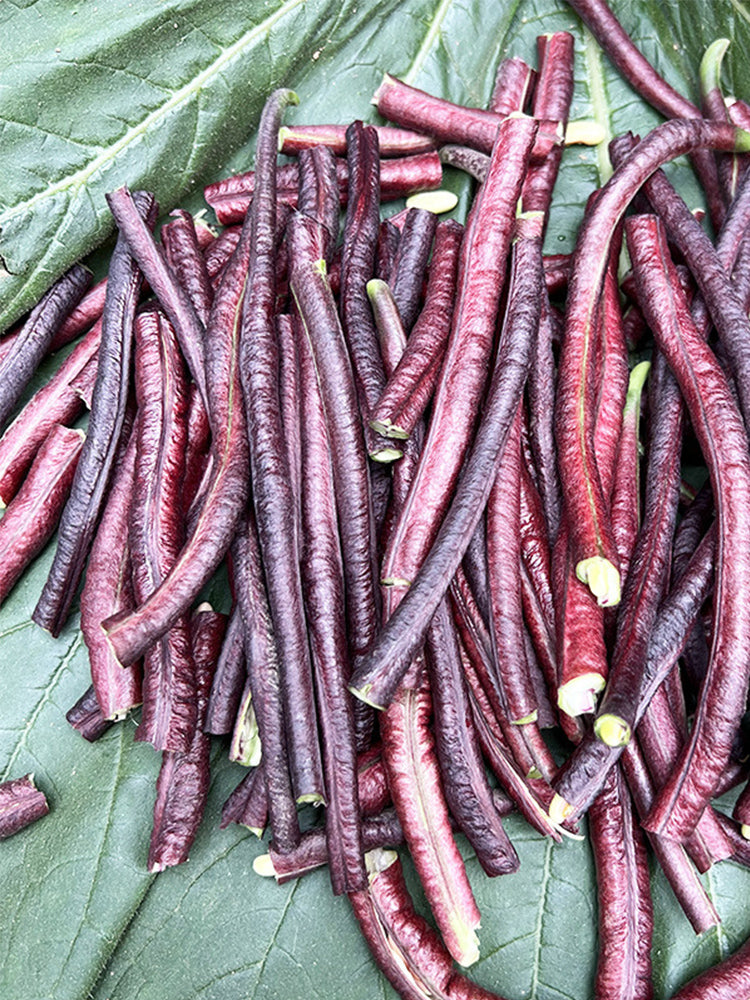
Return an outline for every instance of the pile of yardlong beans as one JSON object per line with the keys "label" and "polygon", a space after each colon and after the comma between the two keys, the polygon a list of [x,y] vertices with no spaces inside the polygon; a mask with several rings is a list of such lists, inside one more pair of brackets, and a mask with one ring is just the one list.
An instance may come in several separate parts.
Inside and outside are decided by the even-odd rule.
{"label": "pile of yardlong beans", "polygon": [[[257,869],[285,881],[327,863],[334,893],[347,895],[378,964],[403,997],[489,997],[456,968],[477,961],[480,915],[454,836],[464,834],[488,876],[513,872],[519,861],[501,819],[517,809],[540,835],[558,840],[587,813],[599,884],[599,956],[596,995],[607,1000],[652,995],[648,844],[698,934],[720,919],[696,874],[725,858],[750,863],[750,791],[743,789],[729,818],[713,799],[748,779],[742,730],[750,673],[750,253],[749,106],[725,101],[718,84],[721,46],[706,54],[702,113],[673,92],[643,60],[600,2],[573,2],[624,74],[670,120],[645,137],[621,136],[611,146],[614,175],[590,200],[572,258],[545,257],[542,247],[573,93],[573,43],[566,33],[540,37],[535,70],[516,57],[503,60],[488,110],[457,107],[386,76],[374,99],[387,125],[283,127],[291,90],[272,93],[261,118],[254,171],[211,185],[204,193],[222,228],[216,233],[180,210],[153,236],[157,208],[151,194],[118,189],[108,199],[119,233],[106,280],[91,290],[81,266],[62,277],[23,324],[0,342],[0,501],[0,600],[57,529],[57,551],[33,619],[57,636],[80,592],[81,628],[90,653],[91,685],[67,718],[89,740],[141,705],[135,737],[162,752],[148,865],[153,872],[186,860],[207,800],[211,735],[224,736],[245,773],[221,817],[273,838]],[[445,162],[476,177],[476,194],[465,225],[410,206],[381,221],[382,202],[439,187]],[[734,997],[750,990],[748,946],[680,991],[678,997]],[[659,168],[686,152],[694,158],[717,237],[711,240]],[[0,837],[45,813],[44,797],[27,778],[0,785]],[[415,911],[393,846],[408,845],[435,924]],[[79,339],[48,384],[16,409],[41,358]],[[227,616],[198,601],[222,563],[228,565],[232,604]],[[708,477],[700,489],[682,480],[683,454],[698,449]],[[543,737],[552,726],[564,732],[570,751],[561,765]],[[323,823],[302,833],[299,804],[319,804]],[[71,427],[89,407],[87,434]]]}

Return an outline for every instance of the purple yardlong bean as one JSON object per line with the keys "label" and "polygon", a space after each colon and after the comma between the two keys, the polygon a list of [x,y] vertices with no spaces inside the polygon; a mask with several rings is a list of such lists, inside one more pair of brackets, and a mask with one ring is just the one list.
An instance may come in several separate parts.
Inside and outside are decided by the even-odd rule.
{"label": "purple yardlong bean", "polygon": [[276,288],[276,139],[283,109],[297,100],[292,91],[278,90],[268,98],[259,127],[254,196],[247,220],[253,232],[248,283],[242,311],[241,336],[241,372],[249,445],[253,503],[278,654],[287,717],[290,763],[297,800],[315,801],[325,799],[323,775],[314,705],[312,670],[302,592],[296,510],[298,502],[292,491],[292,474],[283,445],[284,437],[279,378],[279,341],[274,317]]}
{"label": "purple yardlong bean", "polygon": [[[133,322],[142,280],[140,271],[129,251],[125,238],[118,238],[110,263],[96,382],[86,440],[79,460],[70,495],[62,516],[57,538],[57,548],[50,572],[32,617],[35,622],[57,636],[65,623],[80,581],[110,477],[124,422],[130,382]],[[154,198],[149,194],[136,193],[135,201],[144,218],[149,220],[155,210]]]}
{"label": "purple yardlong bean", "polygon": [[432,247],[438,221],[436,214],[423,209],[414,208],[407,211],[395,260],[389,282],[406,331],[411,331],[419,311],[425,274]]}
{"label": "purple yardlong bean", "polygon": [[0,429],[4,428],[15,406],[49,348],[59,327],[84,294],[91,280],[91,273],[81,265],[76,264],[49,289],[32,311],[7,353],[0,362]]}

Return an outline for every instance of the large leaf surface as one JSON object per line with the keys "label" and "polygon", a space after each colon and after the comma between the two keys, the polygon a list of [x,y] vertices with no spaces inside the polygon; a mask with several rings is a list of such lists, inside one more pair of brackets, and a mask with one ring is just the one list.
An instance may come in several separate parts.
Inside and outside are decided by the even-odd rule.
{"label": "large leaf surface", "polygon": [[[292,117],[310,122],[375,117],[368,101],[384,70],[457,101],[482,104],[490,92],[495,64],[506,53],[533,59],[535,35],[565,27],[577,35],[576,116],[596,115],[612,134],[628,128],[644,132],[659,119],[621,82],[567,7],[555,0],[441,0],[230,2],[111,0],[106,4],[5,0],[0,17],[6,43],[0,52],[0,253],[7,269],[0,276],[0,327],[21,313],[57,274],[107,236],[104,192],[122,182],[155,189],[165,210],[187,196],[196,208],[200,184],[251,163],[251,134],[266,92],[280,83],[297,89],[301,102]],[[394,992],[377,973],[345,901],[332,898],[324,872],[283,888],[252,874],[252,861],[264,846],[238,829],[218,830],[219,805],[239,778],[218,740],[208,815],[187,865],[152,878],[144,867],[158,755],[132,740],[132,720],[88,746],[67,726],[63,713],[88,684],[86,658],[75,618],[56,642],[28,622],[52,554],[47,550],[0,609],[0,665],[4,693],[0,713],[0,778],[33,772],[52,803],[49,817],[0,846],[0,996],[23,1000],[205,1000],[392,997]],[[592,862],[586,841],[551,846],[514,818],[507,824],[522,861],[518,874],[490,882],[470,855],[466,858],[483,915],[481,960],[471,975],[510,998],[590,998],[595,964],[596,908]],[[626,2],[615,5],[624,25],[675,86],[695,99],[696,66],[705,45],[720,34],[735,38],[727,60],[727,89],[750,98],[750,71],[740,56],[750,42],[750,28],[739,3]],[[654,945],[657,998],[716,960],[750,933],[748,874],[731,864],[722,864],[707,881],[724,923],[697,941],[658,872],[653,876],[657,930]],[[548,238],[550,249],[571,250],[584,200],[606,169],[597,150],[567,150]],[[688,167],[674,167],[672,176],[691,199],[698,196]]]}

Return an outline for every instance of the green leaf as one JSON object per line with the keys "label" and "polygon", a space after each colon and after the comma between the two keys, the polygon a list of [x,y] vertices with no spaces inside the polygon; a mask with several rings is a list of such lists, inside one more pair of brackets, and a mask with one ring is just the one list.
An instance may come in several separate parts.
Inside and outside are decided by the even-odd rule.
{"label": "green leaf", "polygon": [[[165,212],[181,202],[198,208],[202,184],[252,164],[252,134],[266,93],[275,86],[291,86],[301,98],[288,121],[377,120],[369,100],[385,70],[456,101],[482,105],[490,93],[496,63],[508,53],[533,61],[536,35],[560,29],[573,30],[577,49],[576,117],[597,116],[612,135],[627,128],[644,133],[660,120],[617,75],[562,0],[515,0],[492,4],[471,0],[285,0],[160,0],[78,0],[7,0],[0,8],[5,44],[0,52],[0,257],[0,329],[24,312],[56,276],[110,233],[103,193],[120,184],[154,189]],[[395,996],[371,960],[345,900],[332,898],[325,871],[281,887],[252,873],[252,861],[265,847],[240,829],[218,830],[220,806],[243,772],[225,760],[226,745],[216,740],[209,809],[188,863],[152,877],[145,865],[159,756],[133,739],[134,723],[129,719],[90,746],[65,723],[64,713],[88,685],[86,656],[75,617],[57,641],[38,631],[29,620],[52,556],[48,547],[0,609],[0,672],[4,681],[0,731],[0,780],[32,771],[51,803],[51,814],[0,846],[0,996],[23,1000],[276,1000]],[[481,959],[470,975],[513,1000],[587,1000],[592,994],[596,955],[596,900],[591,855],[585,840],[551,846],[514,816],[507,825],[522,862],[519,873],[495,881],[484,877],[470,852],[465,855],[482,913]],[[705,47],[718,35],[734,38],[724,64],[726,89],[750,99],[750,27],[744,6],[725,0],[706,5],[693,0],[618,0],[614,9],[646,53],[679,90],[696,100],[698,63]],[[657,1000],[737,946],[750,933],[749,874],[725,862],[705,878],[724,923],[696,940],[659,872],[653,876],[656,923],[654,953]],[[549,250],[571,251],[586,198],[607,169],[599,151],[567,149],[548,234]],[[687,163],[672,166],[672,177],[693,204],[700,196]],[[465,194],[467,186],[454,176],[447,179]]]}

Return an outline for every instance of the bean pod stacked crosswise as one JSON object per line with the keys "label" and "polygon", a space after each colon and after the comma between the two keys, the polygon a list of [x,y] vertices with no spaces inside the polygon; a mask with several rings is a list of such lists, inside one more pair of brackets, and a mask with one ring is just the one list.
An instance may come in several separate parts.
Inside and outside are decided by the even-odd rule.
{"label": "bean pod stacked crosswise", "polygon": [[[211,184],[204,193],[220,225],[208,228],[178,209],[155,237],[154,195],[120,188],[107,197],[119,233],[106,280],[87,292],[88,273],[78,265],[56,283],[24,323],[0,342],[0,470],[1,600],[58,527],[56,554],[33,620],[58,636],[80,591],[81,628],[90,654],[91,684],[67,718],[90,741],[137,709],[136,735],[162,754],[147,867],[154,872],[186,861],[205,807],[212,736],[223,738],[244,774],[220,818],[271,838],[255,869],[284,881],[327,863],[334,893],[348,898],[375,959],[403,998],[491,997],[460,970],[479,959],[481,915],[455,837],[465,836],[488,877],[513,872],[520,862],[501,820],[516,809],[542,838],[576,834],[586,814],[599,885],[599,956],[595,995],[606,1000],[652,996],[649,858],[653,853],[697,934],[720,920],[697,875],[725,858],[750,863],[750,796],[745,788],[729,817],[713,801],[748,778],[742,728],[750,677],[750,268],[749,107],[720,93],[721,43],[705,54],[702,110],[675,93],[648,65],[599,0],[575,0],[574,7],[633,86],[669,119],[646,137],[620,136],[610,145],[613,175],[590,199],[572,257],[545,256],[544,238],[564,145],[572,141],[573,39],[565,32],[539,37],[536,68],[513,56],[501,62],[488,109],[460,108],[386,75],[373,100],[387,125],[283,125],[292,90],[271,93],[260,121],[254,171]],[[409,203],[383,219],[383,203],[440,187],[444,163],[475,177],[475,196],[464,225]],[[750,990],[748,947],[679,991],[677,997],[730,997]],[[0,786],[1,837],[46,814],[47,804],[29,776]],[[688,153],[704,186],[715,241],[687,208],[659,168]],[[47,386],[13,414],[41,358],[79,339]],[[220,566],[228,566],[232,605],[225,615],[199,600]],[[415,910],[394,847],[408,847],[431,918]],[[699,450],[707,476],[700,489],[682,480],[681,455]],[[299,805],[318,806],[320,823],[302,831]],[[564,735],[565,759],[551,753],[545,729]],[[88,432],[71,428],[88,407]]]}

